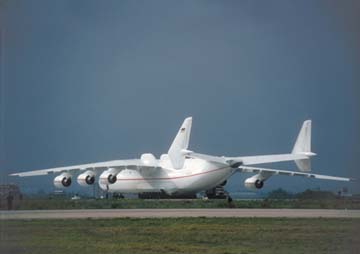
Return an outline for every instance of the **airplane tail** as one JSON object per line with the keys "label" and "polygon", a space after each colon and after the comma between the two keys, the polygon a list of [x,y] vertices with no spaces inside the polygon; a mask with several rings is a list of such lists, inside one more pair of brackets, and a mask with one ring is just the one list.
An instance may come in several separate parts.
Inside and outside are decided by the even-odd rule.
{"label": "airplane tail", "polygon": [[304,155],[309,156],[309,158],[297,160],[295,160],[295,162],[297,166],[300,171],[308,172],[311,171],[311,167],[310,156],[314,156],[315,154],[311,152],[311,120],[305,120],[303,124],[301,129],[299,133],[292,151],[292,154],[300,154]]}
{"label": "airplane tail", "polygon": [[192,121],[192,117],[187,117],[184,121],[177,134],[172,144],[169,149],[168,154],[172,164],[175,169],[179,169],[183,167],[185,159],[185,156],[184,151],[188,148],[190,136]]}

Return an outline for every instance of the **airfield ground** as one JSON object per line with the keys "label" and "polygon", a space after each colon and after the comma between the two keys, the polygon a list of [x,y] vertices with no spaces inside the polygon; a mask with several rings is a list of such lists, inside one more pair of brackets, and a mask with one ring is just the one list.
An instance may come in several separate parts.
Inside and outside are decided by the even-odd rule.
{"label": "airfield ground", "polygon": [[257,208],[261,209],[270,208],[274,209],[283,208],[308,209],[360,209],[360,198],[350,198],[340,199],[336,198],[332,199],[280,199],[276,200],[272,199],[246,200],[233,200],[230,204],[225,200],[210,200],[194,199],[172,200],[163,200],[155,199],[151,200],[135,199],[87,199],[73,200],[62,198],[43,198],[41,199],[25,198],[15,206],[13,208],[17,210],[38,210],[61,209],[129,209],[160,208],[158,209],[169,208],[175,209],[182,208]]}
{"label": "airfield ground", "polygon": [[143,219],[135,218],[116,218],[118,219],[46,220],[14,220],[0,221],[0,253],[50,253],[54,254],[69,253],[134,253],[257,253],[309,253],[313,254],[322,253],[359,253],[360,245],[360,219],[356,218],[339,219],[329,218],[240,218],[150,218]]}
{"label": "airfield ground", "polygon": [[360,210],[328,209],[243,209],[226,208],[218,209],[213,208],[211,209],[86,209],[54,210],[28,210],[6,211],[0,211],[0,220],[34,219],[85,219],[89,218],[93,219],[108,218],[106,219],[121,218],[169,218],[192,217],[204,217],[211,218],[215,217],[222,218],[228,217],[237,218],[249,218],[253,217],[264,218],[344,218],[360,218]]}
{"label": "airfield ground", "polygon": [[[105,200],[83,199],[79,200],[57,199],[25,199],[16,207],[17,211],[0,211],[0,254],[31,253],[103,253],[212,253],[287,253],[359,253],[360,245],[360,199],[327,199],[251,200],[235,200],[230,204],[224,200],[163,200],[113,199]],[[151,214],[160,216],[182,208],[203,209],[193,218],[153,218],[149,212],[163,207],[162,213],[155,212]],[[215,212],[221,217],[231,216],[231,218],[213,218]],[[150,218],[125,218],[131,215]],[[262,210],[258,218],[253,218],[258,210]],[[142,216],[141,212],[145,207],[147,216]],[[60,209],[56,211],[47,211],[47,209]],[[187,215],[195,210],[187,210]],[[209,215],[200,215],[205,211]],[[274,218],[259,218],[264,216]],[[137,209],[138,213],[130,209]],[[237,212],[240,217],[235,218]],[[298,208],[293,210],[288,208]]]}

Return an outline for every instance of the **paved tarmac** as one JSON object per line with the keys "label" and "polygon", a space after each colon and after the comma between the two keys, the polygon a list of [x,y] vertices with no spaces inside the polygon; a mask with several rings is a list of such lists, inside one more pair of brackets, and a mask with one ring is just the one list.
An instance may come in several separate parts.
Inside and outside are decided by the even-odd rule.
{"label": "paved tarmac", "polygon": [[249,217],[261,217],[278,218],[282,217],[289,218],[316,218],[320,217],[327,218],[360,218],[360,210],[341,210],[319,209],[84,209],[82,210],[28,210],[6,211],[0,211],[0,220],[25,219],[70,219],[101,218],[124,218],[128,217],[135,218],[159,218],[194,217]]}

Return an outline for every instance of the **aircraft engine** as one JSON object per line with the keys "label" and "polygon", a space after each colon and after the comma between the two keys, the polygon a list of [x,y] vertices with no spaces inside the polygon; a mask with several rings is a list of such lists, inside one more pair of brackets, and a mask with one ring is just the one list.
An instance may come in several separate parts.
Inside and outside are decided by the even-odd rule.
{"label": "aircraft engine", "polygon": [[116,169],[112,168],[109,169],[103,172],[100,176],[100,181],[99,179],[100,184],[108,185],[109,184],[113,184],[117,181],[117,177],[118,171]]}
{"label": "aircraft engine", "polygon": [[72,181],[72,176],[68,173],[62,173],[62,174],[54,178],[54,186],[58,188],[69,187],[71,185]]}
{"label": "aircraft engine", "polygon": [[254,176],[246,179],[244,183],[245,187],[250,190],[255,190],[260,189],[264,186],[264,182],[259,175],[260,174],[258,174]]}
{"label": "aircraft engine", "polygon": [[95,180],[95,173],[93,171],[89,170],[81,174],[77,177],[77,181],[79,185],[84,186],[86,186],[94,184]]}

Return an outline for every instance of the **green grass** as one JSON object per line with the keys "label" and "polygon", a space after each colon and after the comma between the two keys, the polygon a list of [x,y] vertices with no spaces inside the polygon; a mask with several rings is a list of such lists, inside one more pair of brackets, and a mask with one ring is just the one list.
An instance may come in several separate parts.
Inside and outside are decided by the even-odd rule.
{"label": "green grass", "polygon": [[[199,199],[189,200],[153,200],[131,199],[108,199],[110,200],[100,199],[96,200],[92,199],[84,199],[75,201],[67,199],[45,199],[23,199],[16,207],[16,209],[24,210],[45,209],[80,209],[123,208],[133,209],[136,208],[228,208],[230,204],[225,200],[203,200]],[[231,207],[242,208],[290,208],[335,209],[360,209],[360,199],[329,199],[315,200],[309,199],[301,200],[291,199],[289,200],[234,200]]]}
{"label": "green grass", "polygon": [[230,253],[309,253],[313,254],[322,253],[357,253],[360,248],[360,219],[290,219],[280,218],[276,219],[264,218],[198,218],[132,219],[126,218],[122,219],[95,220],[91,219],[75,220],[34,220],[0,221],[0,253],[50,253],[54,254],[69,253],[134,253]]}

